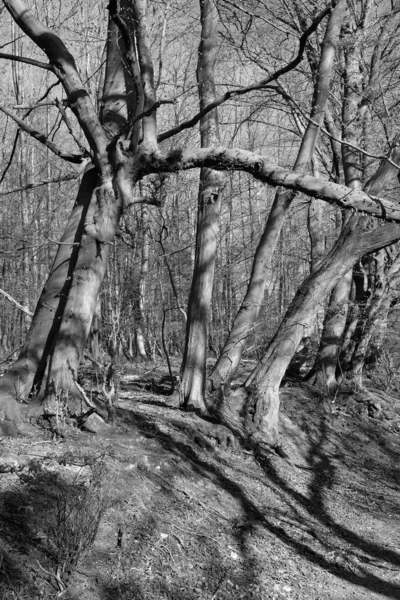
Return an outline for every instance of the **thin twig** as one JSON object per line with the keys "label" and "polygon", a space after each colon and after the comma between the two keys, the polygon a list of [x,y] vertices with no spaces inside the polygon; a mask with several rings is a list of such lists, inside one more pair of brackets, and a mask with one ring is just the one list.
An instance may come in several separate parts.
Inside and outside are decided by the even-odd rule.
{"label": "thin twig", "polygon": [[332,7],[328,5],[316,18],[309,28],[303,33],[299,39],[299,48],[297,56],[285,66],[279,69],[274,73],[266,78],[259,81],[249,86],[234,90],[230,90],[209,104],[200,111],[192,118],[161,134],[156,138],[159,143],[177,134],[185,129],[191,128],[195,125],[207,114],[233,97],[243,95],[247,93],[265,88],[265,86],[292,70],[302,61],[306,46],[307,41],[311,34],[315,32],[320,23],[326,15],[330,12]]}
{"label": "thin twig", "polygon": [[8,195],[22,191],[25,191],[53,183],[60,183],[65,181],[69,181],[75,179],[79,177],[79,172],[68,174],[62,177],[57,177],[46,180],[44,180],[37,182],[30,182],[23,186],[18,187],[7,191],[1,191],[0,196],[4,196]]}
{"label": "thin twig", "polygon": [[3,106],[0,106],[0,110],[5,114],[15,121],[21,129],[27,133],[32,137],[47,147],[55,154],[61,158],[69,162],[76,163],[80,163],[84,160],[85,156],[81,155],[72,154],[64,151],[51,141],[43,134],[37,131],[29,126],[17,115],[14,112]]}
{"label": "thin twig", "polygon": [[0,294],[6,298],[6,299],[20,310],[30,317],[33,317],[33,313],[30,311],[28,307],[22,305],[9,294],[2,289],[0,289]]}

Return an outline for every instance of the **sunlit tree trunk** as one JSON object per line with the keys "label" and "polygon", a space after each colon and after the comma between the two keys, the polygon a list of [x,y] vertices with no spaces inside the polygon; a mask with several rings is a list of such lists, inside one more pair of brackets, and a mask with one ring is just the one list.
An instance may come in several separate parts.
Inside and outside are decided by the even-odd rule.
{"label": "sunlit tree trunk", "polygon": [[[345,274],[332,291],[325,318],[318,353],[311,380],[315,383],[317,382],[331,392],[335,391],[337,384],[338,361],[342,346],[350,300],[350,294],[353,274],[350,272]],[[344,38],[348,40],[345,51],[344,78],[343,125],[342,138],[354,145],[359,145],[362,129],[362,122],[359,111],[362,94],[362,82],[363,76],[360,67],[360,32],[351,32]],[[345,182],[347,186],[353,189],[362,189],[362,166],[360,153],[350,146],[342,145],[342,160]],[[350,28],[350,21],[345,25]],[[348,216],[343,215],[344,222]]]}
{"label": "sunlit tree trunk", "polygon": [[384,228],[379,227],[371,232],[358,231],[359,217],[355,214],[348,222],[334,247],[323,260],[317,270],[309,276],[300,288],[289,308],[276,334],[270,344],[264,357],[245,382],[248,399],[246,409],[246,429],[256,435],[261,434],[263,440],[274,446],[278,443],[279,387],[288,366],[302,338],[313,323],[317,310],[336,283],[352,266],[361,255],[386,245],[399,237],[399,227],[389,225]]}
{"label": "sunlit tree trunk", "polygon": [[137,357],[143,360],[147,358],[146,348],[145,344],[144,325],[145,294],[146,282],[149,266],[149,221],[148,208],[143,204],[141,212],[142,245],[141,252],[141,260],[138,295],[136,302],[135,313],[135,336]]}
{"label": "sunlit tree trunk", "polygon": [[[279,189],[276,194],[266,226],[256,251],[249,283],[246,294],[220,356],[211,374],[209,384],[210,392],[216,392],[222,387],[227,390],[239,363],[245,346],[248,335],[256,321],[260,307],[263,301],[267,277],[271,262],[271,258],[277,244],[284,220],[295,194],[289,190]],[[345,2],[341,1],[336,6],[329,19],[321,49],[321,57],[314,92],[313,104],[309,121],[301,144],[294,168],[295,172],[307,172],[311,163],[319,132],[319,127],[323,122],[329,91],[335,55],[335,51],[345,10]],[[214,393],[213,404],[219,404],[220,400],[218,395]]]}
{"label": "sunlit tree trunk", "polygon": [[[206,413],[204,393],[205,393],[207,348],[216,255],[219,236],[219,221],[221,202],[221,187],[224,180],[221,173],[207,168],[202,168],[200,176],[194,273],[189,298],[184,357],[183,358],[180,390],[181,402],[186,408]],[[197,74],[200,103],[200,109],[215,100],[216,95],[214,77],[215,64],[218,47],[218,11],[214,0],[200,0],[202,30],[198,58]],[[200,125],[201,147],[215,146],[219,144],[218,115],[216,110],[208,113],[201,121]]]}
{"label": "sunlit tree trunk", "polygon": [[[68,398],[72,415],[82,411],[81,401],[75,384],[79,362],[86,344],[109,251],[109,243],[114,236],[120,213],[123,193],[118,191],[118,181],[114,184],[104,155],[98,158],[104,175],[99,178],[99,169],[90,168],[83,177],[78,196],[62,239],[50,274],[38,303],[26,343],[17,361],[1,381],[0,394],[3,402],[2,414],[15,413],[15,398],[25,399],[31,394],[45,393],[46,398],[45,409],[51,412],[60,395]],[[104,105],[103,122],[111,133],[116,131],[124,112],[124,100],[121,107],[121,93],[125,88],[123,68],[115,69],[116,51],[109,50],[109,56],[114,65],[108,72],[104,87]],[[75,63],[61,41],[55,38],[53,46],[46,48],[51,62],[59,54],[64,65],[63,82],[66,90],[72,94],[77,82]],[[12,3],[12,15],[39,45],[47,29],[19,2]],[[88,105],[75,107],[84,127],[91,132],[93,144],[105,150],[108,138],[97,122],[92,107]],[[116,44],[117,29],[112,23],[109,44],[110,48]],[[81,104],[85,105],[88,101],[83,97]]]}

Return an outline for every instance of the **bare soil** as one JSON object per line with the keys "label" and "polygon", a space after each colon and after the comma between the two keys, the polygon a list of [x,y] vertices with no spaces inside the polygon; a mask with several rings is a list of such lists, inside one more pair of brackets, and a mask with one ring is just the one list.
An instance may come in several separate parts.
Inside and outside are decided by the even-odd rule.
{"label": "bare soil", "polygon": [[[281,393],[283,408],[282,430],[296,459],[293,463],[265,450],[238,447],[234,450],[218,443],[219,436],[207,437],[201,418],[166,406],[159,384],[164,370],[146,365],[124,376],[116,423],[98,435],[68,428],[63,439],[52,439],[48,432],[35,428],[30,436],[0,439],[0,599],[53,598],[88,600],[222,600],[226,599],[295,600],[400,599],[400,401],[376,389],[360,394],[340,393],[334,402],[327,402],[314,388],[293,383],[284,387]],[[94,541],[82,539],[98,517],[100,523]]]}

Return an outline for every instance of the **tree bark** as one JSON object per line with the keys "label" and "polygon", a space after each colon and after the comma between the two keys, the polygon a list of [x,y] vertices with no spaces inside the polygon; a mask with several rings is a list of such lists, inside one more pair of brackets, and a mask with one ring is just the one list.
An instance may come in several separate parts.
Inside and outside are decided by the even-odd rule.
{"label": "tree bark", "polygon": [[[245,347],[248,335],[255,323],[263,300],[268,272],[270,267],[272,255],[277,244],[283,223],[295,194],[287,189],[279,189],[277,193],[264,231],[256,251],[249,283],[246,294],[220,356],[210,377],[209,384],[210,392],[218,391],[222,386],[227,390],[241,359],[242,353]],[[294,168],[294,173],[306,173],[311,163],[319,132],[319,127],[323,122],[330,86],[336,49],[345,9],[345,2],[341,1],[333,10],[329,19],[321,49],[321,57],[315,86],[313,102],[309,121],[298,153]],[[219,399],[218,395],[214,395],[213,404],[218,404]]]}
{"label": "tree bark", "polygon": [[[338,362],[345,332],[353,273],[349,271],[337,283],[331,294],[326,314],[319,348],[316,361],[312,371],[307,378],[325,388],[329,393],[335,392],[338,384],[337,375],[341,379],[338,372]],[[346,23],[347,34],[344,38],[347,42],[345,51],[344,72],[344,88],[342,138],[354,145],[359,145],[362,130],[361,126],[360,109],[363,75],[360,69],[360,31],[354,32],[351,25],[351,16]],[[342,161],[345,183],[350,188],[356,190],[362,189],[362,163],[360,153],[350,146],[342,145]],[[347,215],[343,215],[344,223]]]}
{"label": "tree bark", "polygon": [[321,263],[320,267],[306,279],[289,308],[264,357],[245,382],[247,400],[245,425],[247,430],[257,437],[261,434],[263,440],[273,446],[278,444],[279,387],[286,370],[304,334],[312,324],[319,307],[336,283],[365,252],[371,252],[396,240],[400,235],[400,230],[398,226],[389,225],[367,233],[356,229],[360,218],[354,214],[346,225],[338,241]]}
{"label": "tree bark", "polygon": [[144,329],[144,317],[145,297],[146,279],[148,274],[149,262],[149,219],[148,208],[143,204],[141,211],[142,244],[140,273],[138,291],[138,298],[136,299],[135,316],[135,330],[136,352],[138,358],[142,360],[146,360],[147,356],[145,344]]}
{"label": "tree bark", "polygon": [[[65,311],[66,303],[72,283],[72,274],[77,263],[80,245],[83,237],[85,223],[96,184],[97,176],[96,171],[92,168],[84,174],[76,201],[63,236],[60,242],[58,251],[48,278],[35,311],[25,344],[17,360],[1,380],[0,393],[1,405],[12,402],[12,399],[27,400],[32,391],[35,395],[40,390],[48,359],[56,338]],[[96,246],[94,240],[86,236],[86,243]]]}
{"label": "tree bark", "polygon": [[[205,402],[206,363],[208,343],[208,337],[217,247],[219,236],[219,220],[221,204],[221,192],[224,179],[221,173],[204,167],[200,173],[195,259],[194,271],[189,298],[184,356],[181,370],[180,401],[185,408],[203,413],[207,412]],[[200,110],[216,99],[214,75],[215,64],[218,47],[218,25],[219,19],[215,0],[200,0],[202,30],[198,58],[197,75],[200,100]],[[214,110],[201,119],[200,125],[201,147],[219,145],[218,112]]]}
{"label": "tree bark", "polygon": [[[73,58],[58,37],[39,22],[20,0],[4,2],[15,20],[30,37],[44,50],[64,86],[73,109],[94,151],[96,167],[88,170],[83,177],[78,196],[59,247],[52,269],[37,306],[25,345],[17,361],[1,381],[0,393],[2,402],[2,416],[16,413],[16,398],[26,400],[29,395],[43,393],[43,379],[47,378],[45,391],[47,408],[51,413],[59,392],[72,398],[80,396],[75,385],[79,360],[87,340],[96,304],[99,287],[103,276],[109,249],[108,243],[114,236],[124,195],[120,182],[122,175],[113,184],[112,167],[109,162],[107,149],[108,136],[99,121],[87,93],[80,93],[83,88]],[[105,81],[105,123],[113,136],[119,123],[112,115],[116,112],[123,116],[123,107],[121,103],[121,81],[124,71],[111,69],[111,76]],[[70,411],[75,414],[81,409],[71,401]],[[116,32],[114,27],[113,40],[111,46],[116,43]],[[110,60],[115,61],[115,53],[110,52]],[[116,91],[116,96],[111,93],[112,89]],[[120,101],[114,101],[117,94]]]}

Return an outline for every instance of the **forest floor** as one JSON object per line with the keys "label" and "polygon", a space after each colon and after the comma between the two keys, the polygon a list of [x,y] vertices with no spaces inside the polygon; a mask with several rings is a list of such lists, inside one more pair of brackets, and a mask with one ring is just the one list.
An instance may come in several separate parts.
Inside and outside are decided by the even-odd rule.
{"label": "forest floor", "polygon": [[362,395],[341,393],[334,403],[323,403],[316,388],[290,383],[281,390],[283,410],[292,424],[284,430],[303,457],[303,466],[297,466],[275,454],[242,448],[231,450],[203,436],[200,417],[165,406],[166,397],[153,390],[166,374],[162,368],[144,364],[123,378],[116,423],[97,435],[77,430],[67,431],[63,439],[54,439],[38,427],[31,436],[0,439],[0,600],[52,598],[91,600],[217,600],[230,599],[279,600],[400,599],[400,400],[377,390]]}

